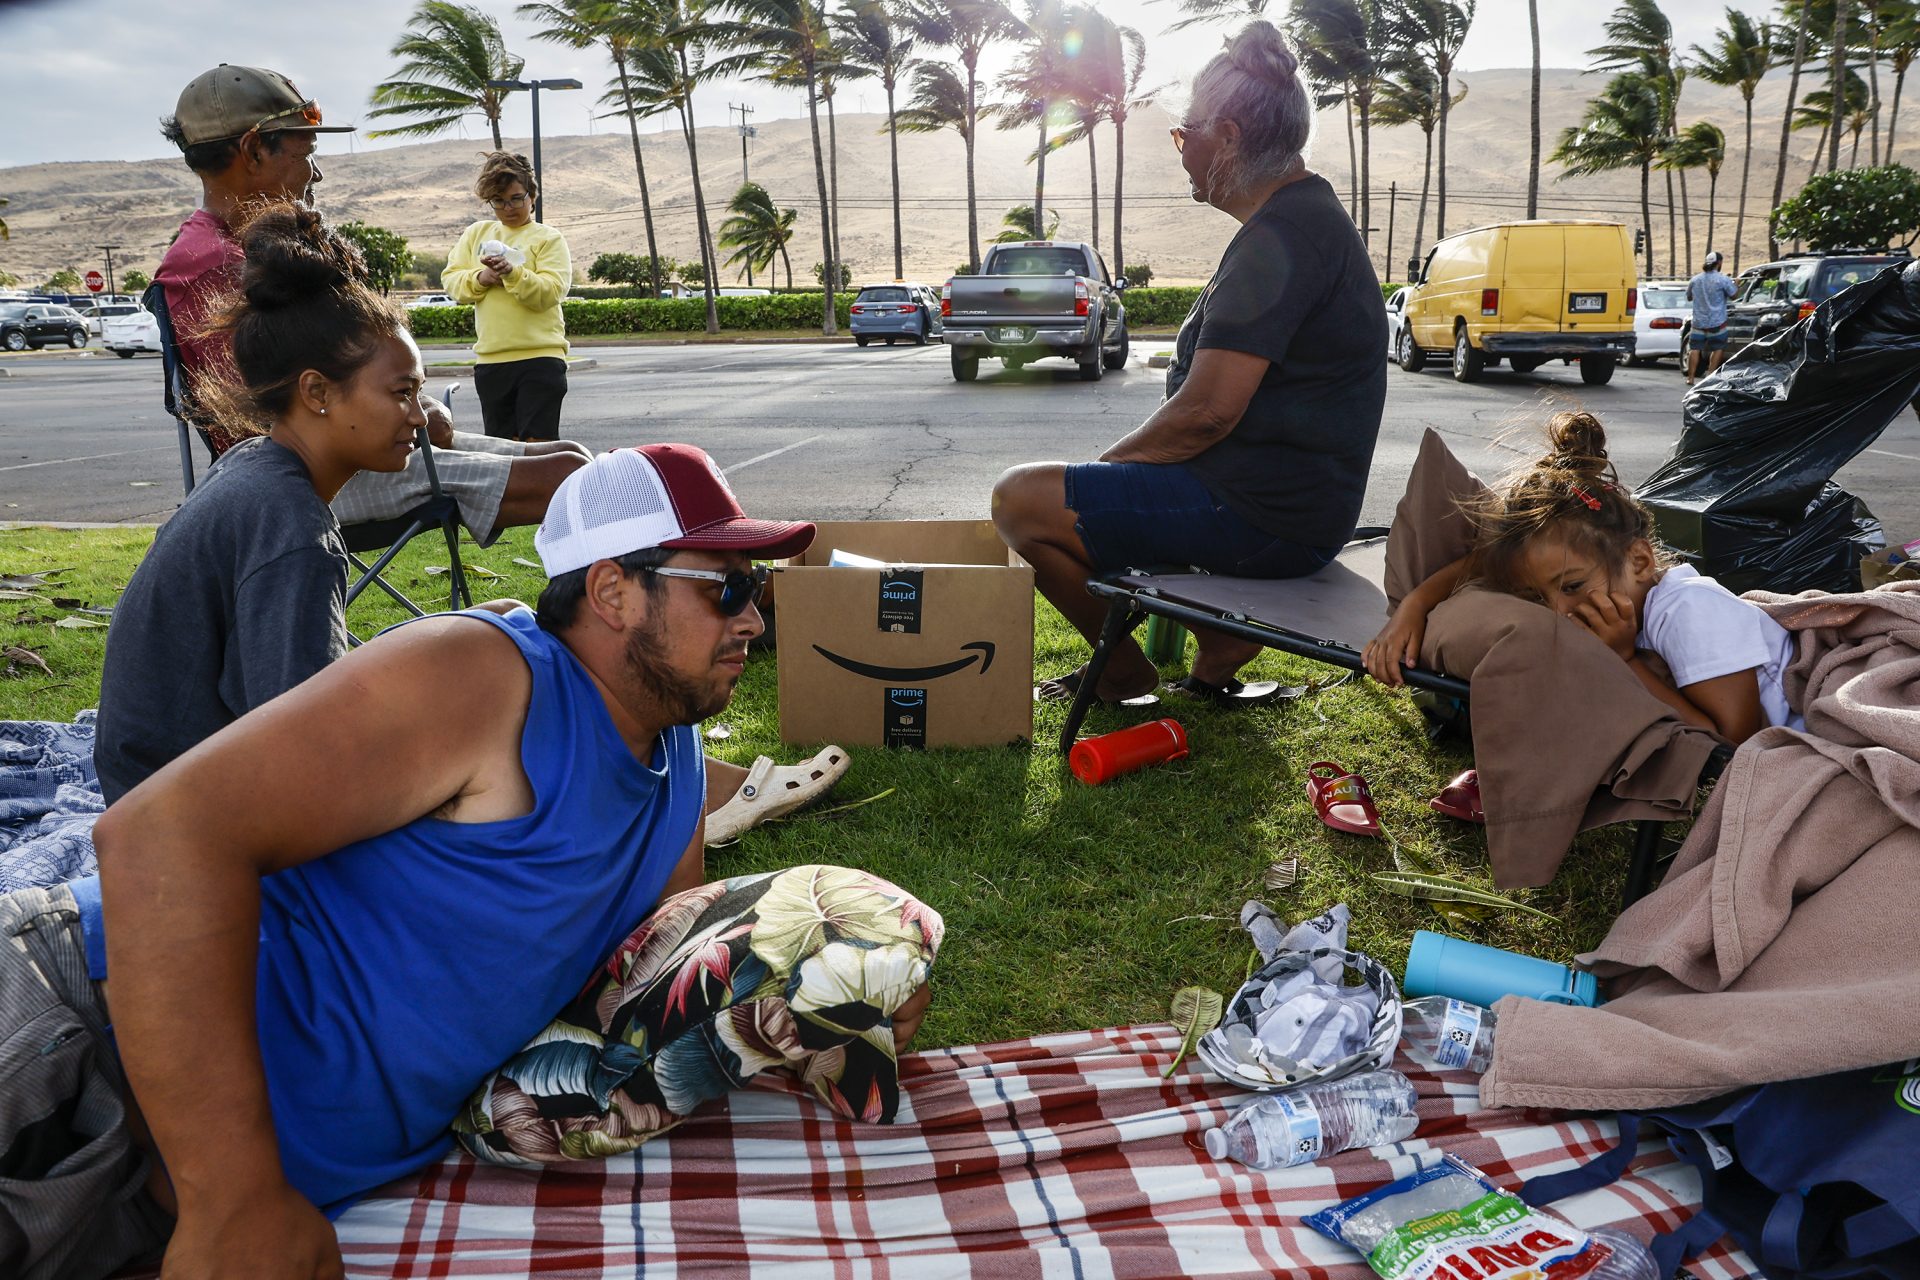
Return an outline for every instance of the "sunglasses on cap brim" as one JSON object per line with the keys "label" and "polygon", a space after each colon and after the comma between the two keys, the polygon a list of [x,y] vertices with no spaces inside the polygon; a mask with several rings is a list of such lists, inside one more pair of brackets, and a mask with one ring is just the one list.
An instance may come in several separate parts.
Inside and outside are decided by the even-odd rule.
{"label": "sunglasses on cap brim", "polygon": [[759,605],[771,574],[770,567],[757,565],[749,570],[714,571],[667,567],[651,567],[647,571],[658,576],[721,583],[721,590],[717,604],[722,616],[734,617],[744,612],[749,605]]}

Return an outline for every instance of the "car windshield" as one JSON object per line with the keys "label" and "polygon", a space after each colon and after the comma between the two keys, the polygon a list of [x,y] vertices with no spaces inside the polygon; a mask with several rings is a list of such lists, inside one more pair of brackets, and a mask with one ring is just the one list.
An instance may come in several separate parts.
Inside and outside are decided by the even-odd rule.
{"label": "car windshield", "polygon": [[1891,259],[1859,259],[1855,260],[1828,261],[1825,265],[1826,271],[1820,282],[1817,300],[1822,300],[1851,286],[1876,275],[1890,263]]}
{"label": "car windshield", "polygon": [[25,315],[27,309],[24,305],[14,304],[12,305],[0,305],[0,319],[17,320]]}
{"label": "car windshield", "polygon": [[1641,302],[1644,307],[1651,309],[1677,309],[1687,305],[1685,291],[1680,289],[1644,289],[1641,295]]}
{"label": "car windshield", "polygon": [[1062,248],[1031,248],[995,253],[988,275],[1063,275],[1074,276],[1080,274],[1086,262],[1080,251]]}
{"label": "car windshield", "polygon": [[905,302],[911,300],[908,291],[901,287],[880,287],[864,290],[856,301],[863,302]]}

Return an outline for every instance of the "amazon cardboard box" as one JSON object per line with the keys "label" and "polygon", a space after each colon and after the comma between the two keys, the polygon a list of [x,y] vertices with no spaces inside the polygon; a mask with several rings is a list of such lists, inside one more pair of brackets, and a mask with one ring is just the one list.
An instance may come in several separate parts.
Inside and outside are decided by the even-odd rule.
{"label": "amazon cardboard box", "polygon": [[[955,747],[996,746],[1032,737],[1034,572],[1013,558],[989,521],[822,522],[806,555],[779,567],[774,587],[778,621],[778,699],[781,738],[788,742],[830,741],[846,746]],[[835,550],[880,561],[886,568],[828,566]]]}

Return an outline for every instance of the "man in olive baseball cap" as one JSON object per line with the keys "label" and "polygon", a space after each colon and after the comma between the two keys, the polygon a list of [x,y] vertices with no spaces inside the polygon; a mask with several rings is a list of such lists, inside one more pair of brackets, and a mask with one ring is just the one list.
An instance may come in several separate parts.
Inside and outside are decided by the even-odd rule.
{"label": "man in olive baseball cap", "polygon": [[179,131],[181,145],[189,147],[241,137],[254,130],[267,134],[290,130],[308,133],[353,132],[355,126],[324,126],[321,111],[312,99],[304,97],[287,77],[269,69],[222,64],[192,80],[180,94],[174,119]]}

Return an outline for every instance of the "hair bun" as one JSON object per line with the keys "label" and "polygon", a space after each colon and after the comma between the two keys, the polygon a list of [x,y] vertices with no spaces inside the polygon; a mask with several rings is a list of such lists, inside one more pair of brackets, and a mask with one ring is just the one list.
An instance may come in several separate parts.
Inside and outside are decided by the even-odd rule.
{"label": "hair bun", "polygon": [[1279,30],[1272,24],[1263,20],[1254,20],[1228,41],[1227,51],[1230,61],[1246,74],[1271,82],[1285,82],[1297,74],[1298,60]]}
{"label": "hair bun", "polygon": [[318,211],[291,201],[274,201],[251,210],[237,230],[246,255],[241,290],[250,306],[263,312],[293,305],[319,294],[337,291],[368,279],[359,247],[332,228]]}
{"label": "hair bun", "polygon": [[1586,411],[1563,411],[1553,415],[1546,426],[1550,451],[1541,461],[1543,465],[1582,475],[1601,476],[1610,470],[1605,429],[1595,416]]}

